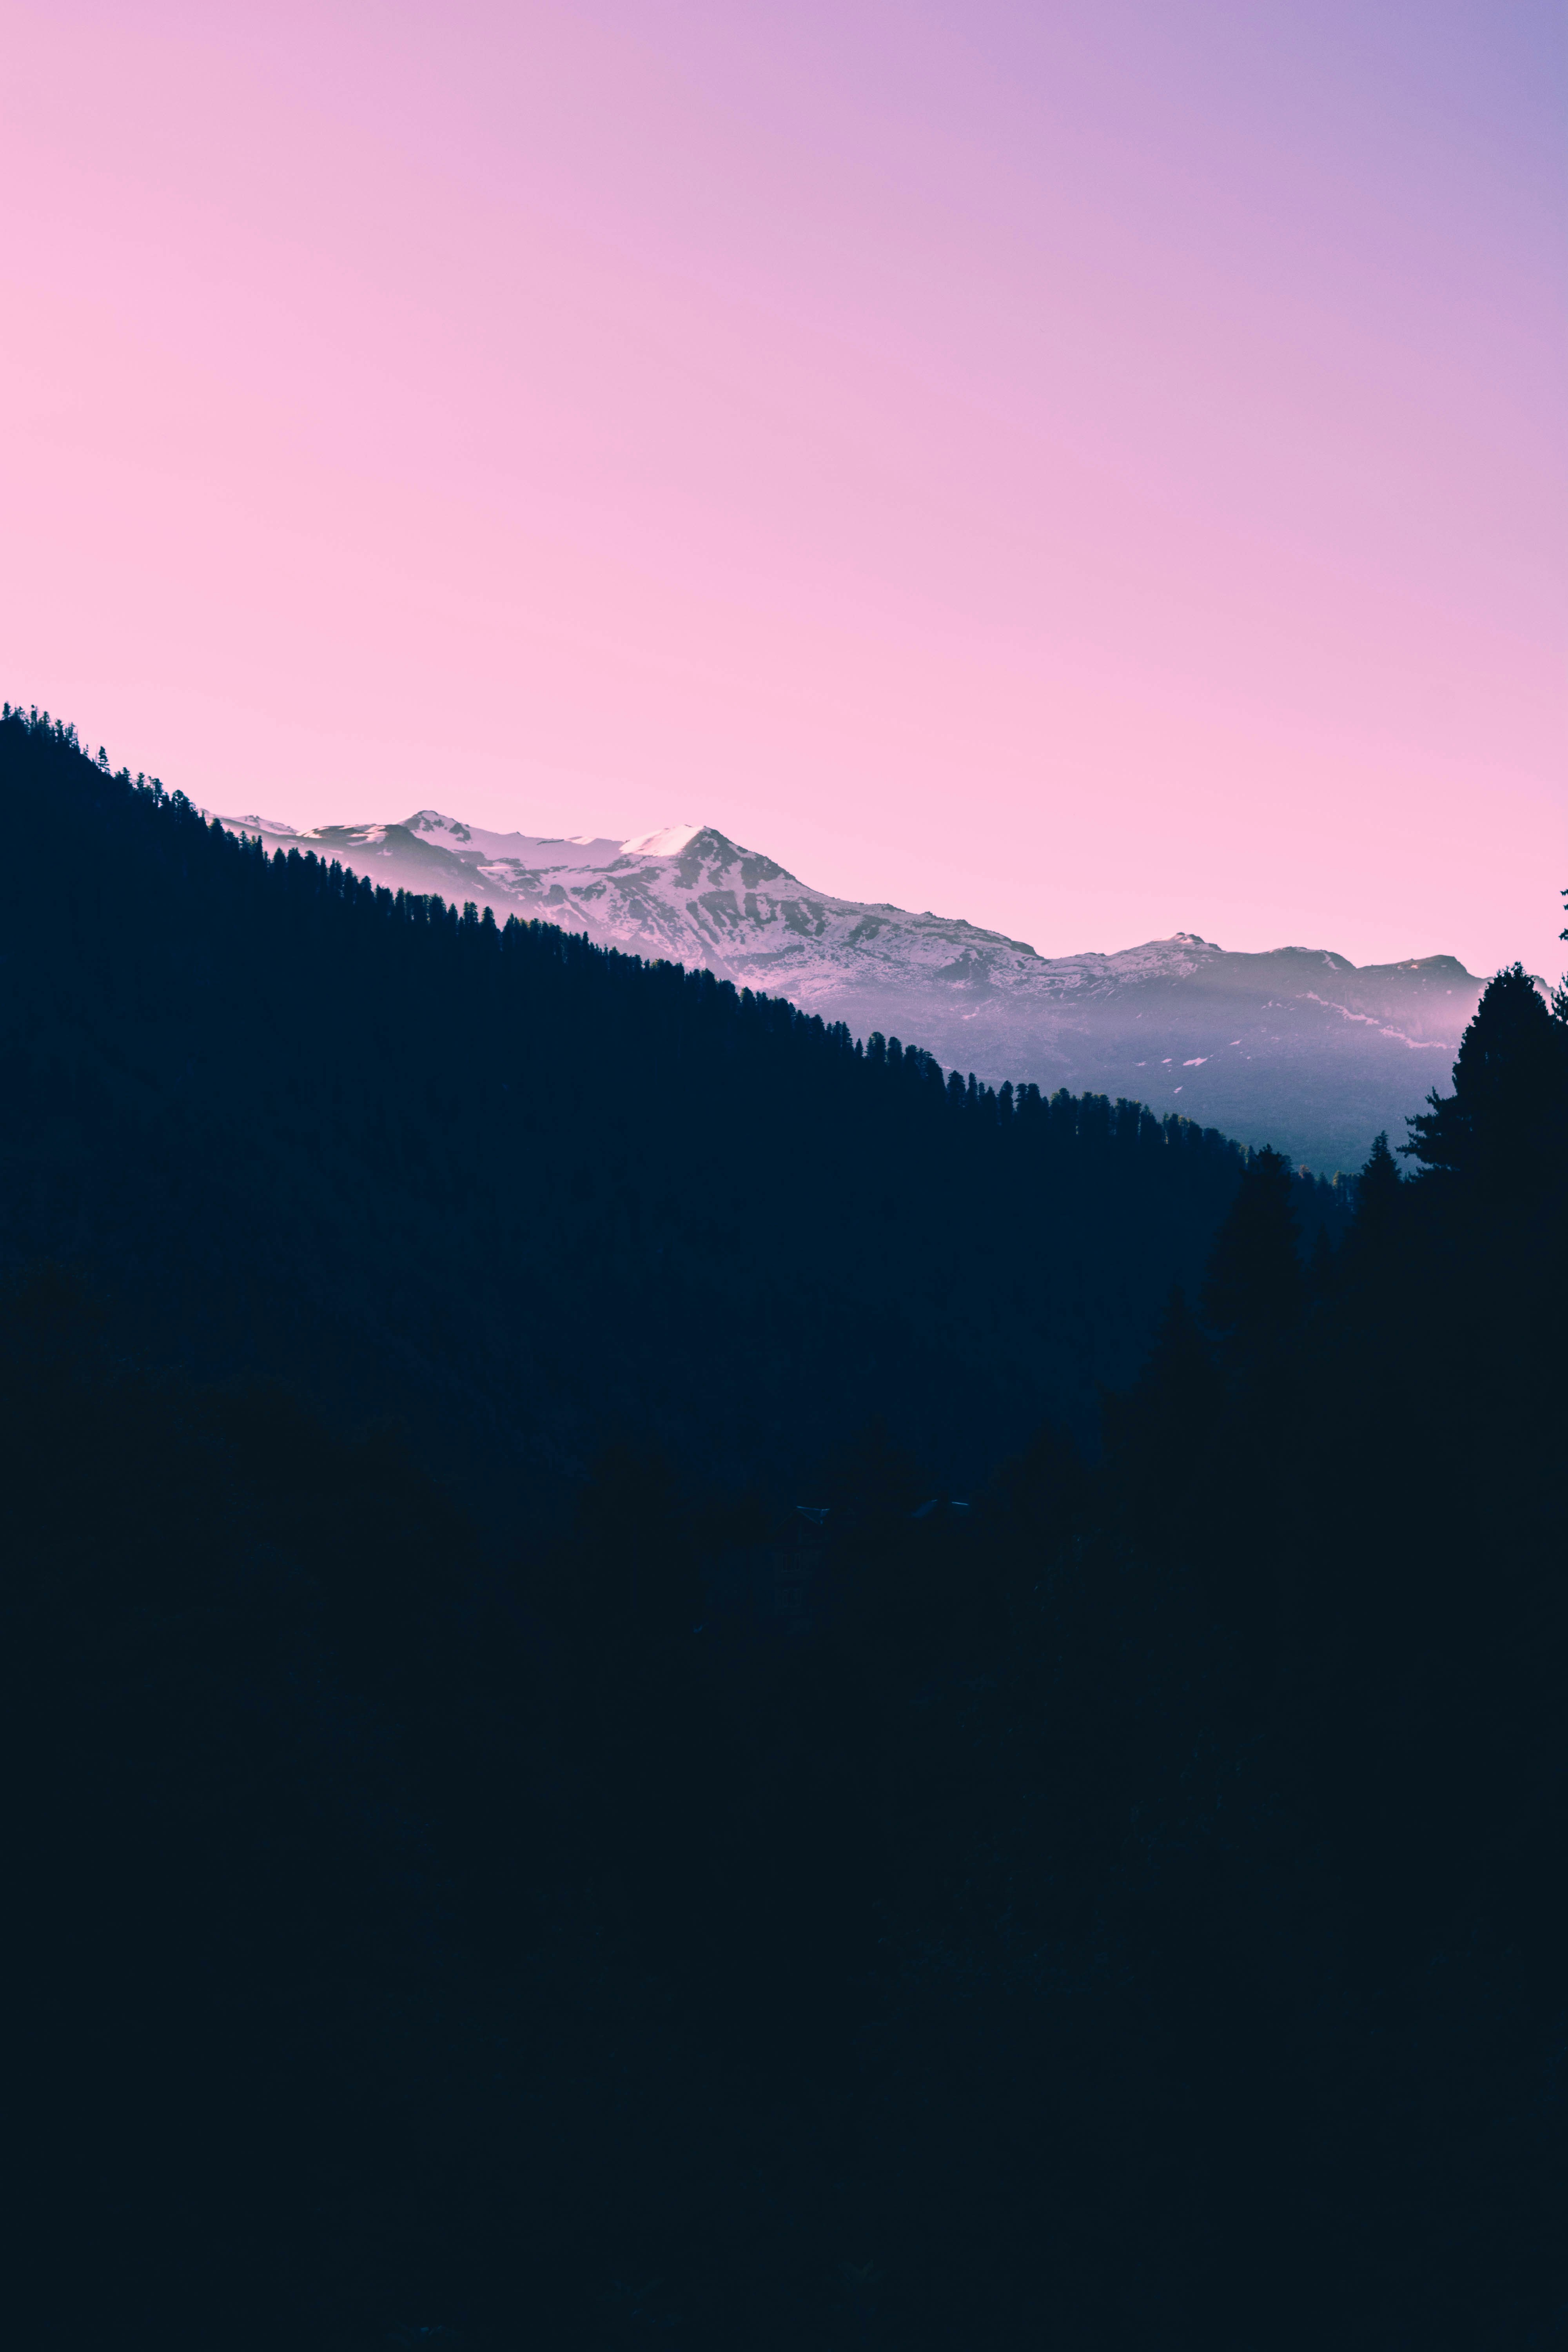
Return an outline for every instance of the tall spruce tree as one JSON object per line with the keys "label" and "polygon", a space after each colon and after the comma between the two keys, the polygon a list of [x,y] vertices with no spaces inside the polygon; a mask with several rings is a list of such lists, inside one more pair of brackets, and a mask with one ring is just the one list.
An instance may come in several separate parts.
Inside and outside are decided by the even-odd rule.
{"label": "tall spruce tree", "polygon": [[1235,1199],[1218,1233],[1204,1281],[1202,1308],[1209,1326],[1226,1338],[1233,1351],[1244,1356],[1280,1342],[1300,1324],[1306,1288],[1298,1247],[1298,1229],[1291,1204],[1291,1173],[1283,1156],[1267,1147],[1250,1155]]}
{"label": "tall spruce tree", "polygon": [[1352,1228],[1352,1248],[1359,1254],[1385,1251],[1397,1229],[1401,1213],[1404,1181],[1384,1130],[1376,1137],[1368,1159],[1357,1179],[1354,1218]]}
{"label": "tall spruce tree", "polygon": [[1447,1097],[1432,1091],[1429,1110],[1410,1119],[1411,1140],[1401,1149],[1426,1169],[1497,1194],[1531,1195],[1554,1185],[1568,1142],[1568,1028],[1552,1015],[1536,983],[1518,962],[1492,978],[1464,1035],[1453,1071],[1454,1093]]}

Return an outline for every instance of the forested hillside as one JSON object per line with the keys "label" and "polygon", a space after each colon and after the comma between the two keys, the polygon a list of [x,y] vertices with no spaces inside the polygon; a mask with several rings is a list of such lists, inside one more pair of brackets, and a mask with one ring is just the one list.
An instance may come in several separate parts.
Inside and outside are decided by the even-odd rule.
{"label": "forested hillside", "polygon": [[[681,1462],[735,1478],[786,1482],[875,1412],[960,1483],[983,1475],[1047,1410],[1089,1425],[1096,1384],[1131,1373],[1171,1279],[1192,1280],[1236,1184],[1242,1157],[1215,1133],[1105,1098],[981,1088],[878,1035],[867,1041],[700,973],[647,964],[560,933],[376,889],[311,856],[264,857],[158,788],[96,767],[64,730],[10,712],[0,724],[5,982],[0,1053],[8,1112],[0,1232],[13,1264],[39,1254],[93,1266],[127,1297],[142,1351],[281,1373],[339,1411],[397,1414],[475,1469],[550,1480],[573,1474],[608,1431],[658,1434]],[[1308,1223],[1337,1219],[1334,1192],[1301,1181]]]}
{"label": "forested hillside", "polygon": [[624,843],[603,837],[563,841],[490,832],[426,809],[401,823],[325,826],[307,835],[258,816],[220,820],[267,846],[336,860],[383,887],[489,907],[496,919],[539,918],[626,953],[701,968],[866,1034],[895,1032],[993,1081],[1135,1097],[1256,1146],[1271,1145],[1326,1174],[1360,1166],[1378,1129],[1402,1126],[1449,1064],[1482,985],[1453,956],[1428,956],[1359,970],[1341,954],[1298,946],[1263,953],[1230,953],[1188,932],[1117,950],[1045,957],[1026,944],[953,917],[838,898],[804,885],[772,860],[708,827],[677,826]]}
{"label": "forested hillside", "polygon": [[[585,2352],[652,2343],[708,2352],[1488,2352],[1557,2343],[1566,2312],[1563,1856],[1568,1817],[1562,1348],[1568,1305],[1568,999],[1498,974],[1405,1161],[1381,1143],[1337,1217],[1279,1160],[1085,1107],[995,1103],[705,982],[365,895],[317,866],[265,866],[178,807],[100,774],[42,727],[0,730],[17,794],[82,877],[79,900],[7,909],[7,1237],[16,1265],[0,1305],[0,1537],[16,2051],[9,2106],[24,2176],[11,2211],[37,2342]],[[568,1507],[489,1511],[486,1447],[513,1474],[542,1414]],[[1026,1433],[983,1481],[952,1496],[942,1433],[994,1415]],[[363,1414],[380,1354],[468,1445]],[[1016,1390],[1065,1294],[1064,1416]],[[1082,1381],[1135,1353],[1142,1282],[1167,1276],[1152,1341],[1089,1421]],[[735,1467],[812,1462],[810,1494]],[[666,1281],[732,1325],[662,1314]],[[771,1614],[781,1561],[811,1605]]]}

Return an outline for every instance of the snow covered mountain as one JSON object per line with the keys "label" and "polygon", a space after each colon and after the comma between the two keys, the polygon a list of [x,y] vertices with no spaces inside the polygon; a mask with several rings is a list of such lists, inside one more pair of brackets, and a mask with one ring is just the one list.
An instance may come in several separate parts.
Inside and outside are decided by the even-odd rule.
{"label": "snow covered mountain", "polygon": [[1459,1037],[1482,983],[1447,955],[1359,969],[1331,950],[1291,946],[1263,954],[1235,954],[1187,932],[1113,953],[1041,957],[1031,946],[952,918],[841,899],[805,887],[774,862],[707,826],[678,825],[628,840],[495,834],[426,809],[399,824],[325,827],[307,835],[254,815],[221,821],[275,847],[316,851],[381,884],[556,923],[610,947],[710,970],[868,1034],[874,1029],[927,1047],[945,1066],[984,1077],[1133,1097],[1255,1143],[1269,1142],[1321,1172],[1358,1167],[1380,1128],[1396,1140],[1433,1085],[1446,1087]]}

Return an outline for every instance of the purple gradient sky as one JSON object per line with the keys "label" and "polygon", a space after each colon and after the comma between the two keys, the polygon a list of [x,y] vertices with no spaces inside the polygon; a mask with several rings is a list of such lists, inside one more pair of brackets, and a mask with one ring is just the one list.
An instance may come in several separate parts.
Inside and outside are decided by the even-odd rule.
{"label": "purple gradient sky", "polygon": [[0,683],[208,804],[310,822],[395,817],[427,803],[496,827],[622,833],[702,818],[839,893],[963,913],[1058,953],[1193,929],[1232,947],[1330,944],[1362,962],[1447,949],[1482,971],[1516,955],[1554,975],[1564,843],[1564,68],[1556,5],[1457,0],[574,0],[571,5],[4,2],[0,104]]}

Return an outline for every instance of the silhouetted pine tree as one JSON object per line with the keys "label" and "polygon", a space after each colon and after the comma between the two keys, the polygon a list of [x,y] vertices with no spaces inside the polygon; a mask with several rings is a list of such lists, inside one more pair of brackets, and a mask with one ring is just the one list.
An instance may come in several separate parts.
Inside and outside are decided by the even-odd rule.
{"label": "silhouetted pine tree", "polygon": [[1559,1183],[1568,1143],[1568,1028],[1554,1018],[1535,983],[1518,963],[1492,978],[1461,1041],[1451,1096],[1429,1095],[1431,1109],[1410,1119],[1411,1140],[1401,1149],[1430,1171],[1480,1187],[1491,1196],[1535,1196]]}
{"label": "silhouetted pine tree", "polygon": [[1224,1397],[1213,1347],[1201,1329],[1180,1285],[1172,1287],[1150,1354],[1136,1381],[1127,1392],[1107,1394],[1102,1406],[1107,1441],[1112,1461],[1131,1466],[1169,1496],[1173,1480],[1184,1484],[1208,1440]]}
{"label": "silhouetted pine tree", "polygon": [[1280,1342],[1299,1327],[1304,1307],[1305,1286],[1291,1199],[1291,1171],[1281,1155],[1268,1148],[1250,1155],[1236,1197],[1218,1233],[1204,1281],[1202,1298],[1205,1322],[1227,1339],[1234,1353],[1243,1357]]}
{"label": "silhouetted pine tree", "polygon": [[1407,1223],[1408,1190],[1384,1132],[1379,1134],[1355,1184],[1353,1218],[1342,1247],[1346,1272],[1363,1279],[1377,1267],[1386,1268]]}

